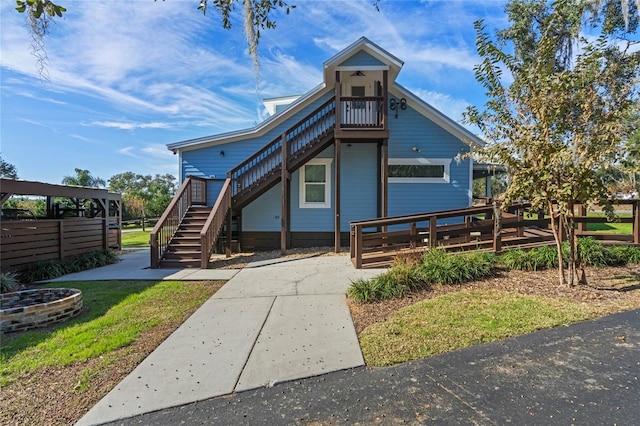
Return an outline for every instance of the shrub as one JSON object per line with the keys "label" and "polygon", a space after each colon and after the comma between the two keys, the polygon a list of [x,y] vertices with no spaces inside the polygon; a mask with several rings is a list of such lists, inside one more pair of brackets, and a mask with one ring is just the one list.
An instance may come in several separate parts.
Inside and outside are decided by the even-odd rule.
{"label": "shrub", "polygon": [[640,264],[640,247],[634,246],[613,246],[608,248],[610,255],[618,258],[621,264],[626,263],[636,264]]}
{"label": "shrub", "polygon": [[409,263],[399,263],[390,268],[387,272],[368,280],[362,279],[354,280],[346,293],[355,301],[361,303],[372,302],[378,300],[384,300],[403,296],[411,291],[426,287],[426,284],[420,280],[416,267]]}
{"label": "shrub", "polygon": [[21,287],[20,283],[15,272],[0,273],[0,293],[6,293],[13,292],[19,290]]}
{"label": "shrub", "polygon": [[43,261],[35,263],[20,273],[20,276],[23,282],[28,283],[53,279],[66,274],[78,272],[118,262],[118,258],[115,252],[110,250],[93,252],[78,256],[61,260]]}
{"label": "shrub", "polygon": [[557,251],[555,246],[544,246],[528,250],[516,249],[508,250],[500,256],[500,262],[507,268],[512,270],[535,271],[546,269],[558,266],[558,260]]}
{"label": "shrub", "polygon": [[495,264],[495,256],[491,253],[485,252],[449,253],[442,250],[431,250],[423,254],[422,263],[418,269],[418,274],[421,280],[427,283],[434,284],[454,284],[486,278],[493,275]]}
{"label": "shrub", "polygon": [[582,261],[585,266],[604,267],[608,265],[612,259],[606,248],[591,236],[586,238],[580,238],[578,241],[578,249]]}

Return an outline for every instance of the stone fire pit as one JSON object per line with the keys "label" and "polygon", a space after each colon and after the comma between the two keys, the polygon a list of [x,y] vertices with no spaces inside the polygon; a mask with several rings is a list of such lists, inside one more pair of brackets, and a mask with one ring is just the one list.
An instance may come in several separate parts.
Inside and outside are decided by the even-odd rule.
{"label": "stone fire pit", "polygon": [[82,293],[79,289],[67,288],[43,288],[18,291],[0,295],[0,332],[5,333],[25,330],[49,325],[69,319],[77,315],[82,311],[83,305]]}

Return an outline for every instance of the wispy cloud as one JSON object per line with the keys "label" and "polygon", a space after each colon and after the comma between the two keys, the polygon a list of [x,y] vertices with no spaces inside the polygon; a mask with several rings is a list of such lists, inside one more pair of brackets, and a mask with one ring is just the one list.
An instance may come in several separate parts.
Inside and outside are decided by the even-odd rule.
{"label": "wispy cloud", "polygon": [[470,104],[464,100],[452,98],[450,95],[422,89],[411,90],[422,99],[453,119],[459,121],[462,119],[462,115]]}
{"label": "wispy cloud", "polygon": [[127,122],[105,121],[95,121],[87,124],[89,126],[95,126],[102,127],[119,129],[124,130],[147,129],[166,129],[171,127],[168,123],[156,122],[145,123],[135,122]]}

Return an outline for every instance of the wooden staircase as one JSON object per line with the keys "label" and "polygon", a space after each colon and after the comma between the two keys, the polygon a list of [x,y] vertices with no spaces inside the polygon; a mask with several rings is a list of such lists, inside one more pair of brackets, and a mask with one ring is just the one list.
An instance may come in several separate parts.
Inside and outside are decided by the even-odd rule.
{"label": "wooden staircase", "polygon": [[196,267],[207,268],[210,255],[223,235],[224,226],[231,227],[230,215],[237,212],[281,181],[284,176],[288,176],[333,143],[336,119],[336,107],[335,96],[331,98],[267,145],[229,172],[224,185],[213,207],[193,207],[196,202],[196,192],[201,195],[198,199],[202,204],[206,204],[206,180],[194,177],[188,177],[151,233],[151,267]]}
{"label": "wooden staircase", "polygon": [[164,254],[161,266],[170,268],[201,267],[201,240],[200,233],[209,215],[211,208],[204,206],[190,206],[180,223]]}

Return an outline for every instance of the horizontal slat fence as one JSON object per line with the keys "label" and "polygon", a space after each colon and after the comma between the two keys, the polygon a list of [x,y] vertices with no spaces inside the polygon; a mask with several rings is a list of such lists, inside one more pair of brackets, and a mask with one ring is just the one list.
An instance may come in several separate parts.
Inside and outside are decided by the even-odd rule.
{"label": "horizontal slat fence", "polygon": [[105,219],[99,218],[80,218],[76,219],[51,219],[28,221],[5,221],[1,222],[0,243],[0,258],[2,271],[14,271],[24,269],[34,262],[52,260],[57,260],[106,249],[111,244],[117,244],[119,230],[114,230],[112,238],[106,235]]}
{"label": "horizontal slat fence", "polygon": [[[514,205],[507,211],[494,216],[494,206],[483,206],[438,212],[391,217],[351,222],[350,244],[351,248],[351,260],[356,268],[383,266],[388,266],[396,256],[405,253],[413,253],[439,247],[449,250],[491,250],[498,253],[505,247],[530,247],[543,244],[552,244],[554,239],[550,229],[550,220],[538,214],[524,217],[531,204],[521,203]],[[625,201],[621,200],[616,208],[629,204],[632,217],[621,217],[619,223],[632,223],[632,234],[619,234],[599,232],[587,232],[586,223],[605,223],[607,218],[587,216],[586,208],[579,205],[575,205],[576,236],[591,236],[609,243],[621,243],[640,244],[640,200]]]}

